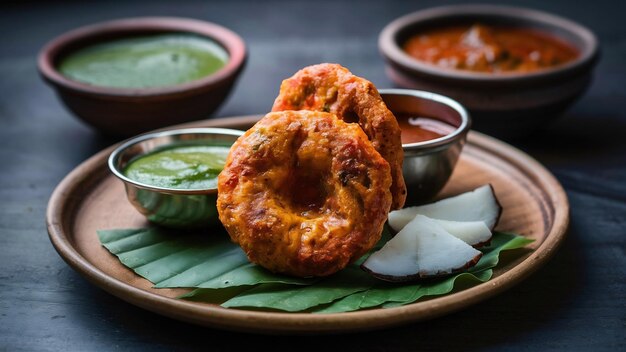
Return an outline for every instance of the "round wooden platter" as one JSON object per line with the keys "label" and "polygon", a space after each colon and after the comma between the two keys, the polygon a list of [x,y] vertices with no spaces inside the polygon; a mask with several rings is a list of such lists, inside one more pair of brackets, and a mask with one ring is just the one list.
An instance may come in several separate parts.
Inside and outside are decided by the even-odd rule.
{"label": "round wooden platter", "polygon": [[[146,220],[127,202],[123,184],[109,172],[106,161],[115,146],[103,150],[74,169],[56,188],[49,202],[47,213],[47,225],[51,241],[58,252],[68,264],[93,283],[121,299],[154,312],[177,319],[207,326],[233,330],[286,334],[293,333],[332,333],[382,328],[436,317],[467,307],[503,291],[518,283],[545,263],[553,255],[564,238],[568,222],[569,207],[565,192],[553,175],[531,157],[505,143],[475,132],[471,132],[451,179],[438,197],[440,198],[468,191],[486,183],[491,183],[504,210],[497,230],[517,233],[535,240],[527,249],[517,250],[514,255],[504,255],[491,281],[454,293],[395,308],[367,310],[347,313],[325,314],[267,312],[223,308],[219,306],[176,299],[186,289],[154,289],[150,282],[138,276],[124,266],[99,243],[95,230],[147,226]],[[172,127],[219,127],[246,129],[257,120],[259,115],[200,121]]]}

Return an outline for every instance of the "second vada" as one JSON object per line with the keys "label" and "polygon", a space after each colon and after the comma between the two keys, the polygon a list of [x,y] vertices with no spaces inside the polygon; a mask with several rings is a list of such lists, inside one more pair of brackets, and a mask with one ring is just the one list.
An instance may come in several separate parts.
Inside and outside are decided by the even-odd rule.
{"label": "second vada", "polygon": [[329,112],[335,114],[344,121],[358,123],[366,134],[376,150],[387,160],[391,168],[392,179],[391,192],[393,198],[392,209],[401,209],[406,201],[407,191],[402,171],[403,161],[403,153],[400,127],[393,113],[389,110],[372,82],[353,74],[346,68],[338,64],[323,63],[306,67],[300,70],[291,77],[283,81],[280,88],[280,92],[273,105],[272,111],[297,110],[309,110]]}

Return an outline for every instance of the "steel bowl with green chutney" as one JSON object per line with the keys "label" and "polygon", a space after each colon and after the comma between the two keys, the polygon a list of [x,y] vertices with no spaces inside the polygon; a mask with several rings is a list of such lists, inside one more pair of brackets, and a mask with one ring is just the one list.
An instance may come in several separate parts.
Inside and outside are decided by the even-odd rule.
{"label": "steel bowl with green chutney", "polygon": [[109,167],[113,174],[123,181],[129,202],[151,222],[162,226],[174,228],[195,228],[211,226],[219,222],[216,208],[217,190],[217,177],[223,167],[231,146],[244,131],[216,128],[189,128],[144,134],[126,141],[113,151],[108,160]]}

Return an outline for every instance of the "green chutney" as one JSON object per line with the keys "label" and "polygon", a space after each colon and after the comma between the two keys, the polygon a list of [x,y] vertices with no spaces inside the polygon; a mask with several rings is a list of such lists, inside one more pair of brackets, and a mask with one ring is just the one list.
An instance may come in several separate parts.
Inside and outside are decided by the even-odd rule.
{"label": "green chutney", "polygon": [[114,40],[88,46],[71,53],[60,61],[58,69],[63,75],[71,79],[96,86],[122,88],[149,88],[169,86],[185,83],[205,77],[214,73],[227,64],[229,57],[227,51],[213,40],[192,34],[178,33],[136,37]]}
{"label": "green chutney", "polygon": [[157,151],[138,157],[127,165],[123,174],[130,179],[140,183],[164,188],[179,189],[208,189],[217,187],[217,177],[223,168],[230,149],[230,146],[206,145],[180,145]]}

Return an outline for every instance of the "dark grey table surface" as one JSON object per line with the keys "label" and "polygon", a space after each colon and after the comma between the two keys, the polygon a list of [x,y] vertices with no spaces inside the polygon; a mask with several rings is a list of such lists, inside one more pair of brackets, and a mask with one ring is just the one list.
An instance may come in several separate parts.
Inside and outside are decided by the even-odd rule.
{"label": "dark grey table surface", "polygon": [[541,9],[571,18],[590,27],[600,38],[603,53],[591,90],[556,123],[528,139],[512,143],[532,155],[552,171],[566,189],[571,205],[571,223],[567,240],[551,262],[515,288],[468,309],[433,320],[376,332],[319,337],[277,337],[234,333],[185,324],[139,309],[91,285],[63,262],[49,242],[44,222],[47,201],[56,184],[81,161],[116,141],[103,137],[71,116],[37,75],[35,55],[45,42],[68,29],[102,20],[139,15],[170,15],[199,18],[220,23],[238,32],[249,45],[249,63],[232,95],[215,116],[228,116],[268,112],[281,80],[305,65],[327,61],[342,63],[358,74],[369,78],[380,88],[393,86],[385,74],[376,43],[378,33],[387,22],[408,12],[442,3],[434,1],[282,2],[231,1],[173,2],[17,3],[0,8],[0,221],[0,350],[14,351],[21,350],[170,350],[174,349],[243,350],[291,349],[296,350],[405,350],[428,349],[455,350],[626,350],[626,24],[626,2],[514,1],[509,3]]}

